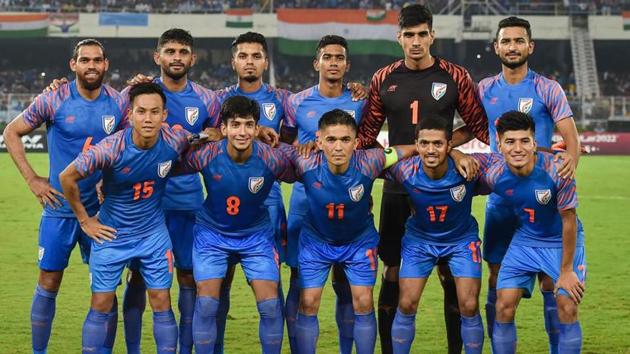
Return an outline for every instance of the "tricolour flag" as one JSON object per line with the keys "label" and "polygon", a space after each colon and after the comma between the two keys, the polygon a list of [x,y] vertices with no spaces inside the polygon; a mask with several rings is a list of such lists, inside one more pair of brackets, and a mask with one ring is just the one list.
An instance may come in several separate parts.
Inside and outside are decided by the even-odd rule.
{"label": "tricolour flag", "polygon": [[251,9],[230,9],[225,11],[226,17],[226,27],[237,28],[253,28],[253,15],[254,11]]}
{"label": "tricolour flag", "polygon": [[623,11],[623,24],[624,30],[629,31],[630,31],[630,11]]}
{"label": "tricolour flag", "polygon": [[289,55],[304,55],[313,56],[318,42],[323,35],[332,34],[341,36],[348,40],[350,55],[359,54],[377,54],[397,56],[402,55],[402,51],[396,40],[396,34],[398,30],[398,15],[397,11],[338,9],[277,9],[279,48],[281,53]]}
{"label": "tricolour flag", "polygon": [[47,13],[3,13],[0,16],[0,37],[6,38],[9,37],[43,37],[47,36],[49,24],[49,18]]}

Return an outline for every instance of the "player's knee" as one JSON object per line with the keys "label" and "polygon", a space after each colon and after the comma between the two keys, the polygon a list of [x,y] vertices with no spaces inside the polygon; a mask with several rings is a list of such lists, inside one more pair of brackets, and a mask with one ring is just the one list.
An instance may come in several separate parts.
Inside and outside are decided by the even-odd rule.
{"label": "player's knee", "polygon": [[568,297],[560,294],[557,298],[557,302],[558,316],[561,322],[566,323],[571,323],[576,321],[578,316],[578,306]]}
{"label": "player's knee", "polygon": [[40,271],[40,274],[38,283],[41,288],[49,292],[56,292],[59,290],[63,276],[63,271],[57,272]]}
{"label": "player's knee", "polygon": [[307,315],[313,315],[317,314],[319,307],[319,297],[314,295],[305,294],[301,296],[299,308],[300,306],[300,312]]}
{"label": "player's knee", "polygon": [[169,310],[171,306],[170,301],[170,295],[169,290],[149,290],[149,298],[152,309],[157,312],[165,311]]}
{"label": "player's knee", "polygon": [[91,301],[91,308],[96,311],[104,313],[110,312],[113,306],[114,301],[115,297],[115,292],[109,293],[93,293]]}
{"label": "player's knee", "polygon": [[398,308],[399,306],[400,311],[404,313],[405,314],[412,314],[417,312],[418,305],[418,301],[414,301],[414,299],[405,296],[400,298]]}
{"label": "player's knee", "polygon": [[373,311],[373,297],[371,291],[363,291],[358,294],[353,294],[353,305],[355,313],[369,313]]}
{"label": "player's knee", "polygon": [[476,314],[478,310],[478,299],[474,296],[469,296],[459,301],[459,308],[461,315],[469,317],[476,315]]}
{"label": "player's knee", "polygon": [[383,271],[383,277],[386,281],[393,282],[397,282],[399,279],[399,267],[397,266],[389,266],[385,265]]}
{"label": "player's knee", "polygon": [[501,320],[501,322],[506,322],[514,320],[516,309],[516,303],[499,298],[496,303],[496,315],[498,320]]}

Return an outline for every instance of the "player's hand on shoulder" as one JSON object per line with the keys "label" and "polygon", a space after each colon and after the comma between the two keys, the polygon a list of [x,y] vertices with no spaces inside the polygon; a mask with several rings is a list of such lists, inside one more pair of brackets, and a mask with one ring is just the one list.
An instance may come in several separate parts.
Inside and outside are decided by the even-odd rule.
{"label": "player's hand on shoulder", "polygon": [[575,174],[576,166],[576,161],[569,153],[565,152],[559,152],[554,155],[554,160],[558,165],[558,175],[563,178],[570,178],[568,179],[574,178]]}
{"label": "player's hand on shoulder", "polygon": [[365,86],[360,83],[356,82],[349,82],[347,85],[348,90],[350,90],[352,95],[352,100],[355,101],[363,100],[368,98],[368,90]]}
{"label": "player's hand on shoulder", "polygon": [[272,146],[270,147],[275,147],[278,145],[279,141],[279,136],[277,132],[273,129],[269,127],[261,126],[260,126],[259,130],[258,139],[265,143],[266,144]]}
{"label": "player's hand on shoulder", "polygon": [[60,87],[68,82],[67,78],[63,77],[58,79],[53,79],[53,80],[47,87],[46,86],[42,92],[42,93],[46,93],[54,91],[60,88]]}
{"label": "player's hand on shoulder", "polygon": [[142,74],[137,74],[132,78],[127,81],[127,84],[131,86],[143,83],[151,82],[154,78],[153,76],[149,76]]}
{"label": "player's hand on shoulder", "polygon": [[[220,140],[223,139],[223,136],[220,129],[219,128],[215,128],[207,127],[209,128],[205,128],[203,132],[207,137],[207,142],[215,142]],[[206,142],[206,141],[202,141],[202,142]]]}
{"label": "player's hand on shoulder", "polygon": [[477,176],[480,166],[478,161],[472,157],[459,151],[460,150],[452,149],[450,153],[451,158],[453,158],[456,167],[459,173],[468,181],[470,181]]}
{"label": "player's hand on shoulder", "polygon": [[114,228],[101,224],[99,220],[97,215],[89,217],[84,220],[81,220],[80,223],[81,229],[91,238],[98,243],[102,243],[106,241],[113,241],[116,237],[116,231]]}
{"label": "player's hand on shoulder", "polygon": [[576,305],[580,303],[583,297],[585,290],[585,286],[579,279],[577,275],[574,271],[561,272],[561,273],[559,278],[555,285],[555,290],[556,294],[559,289],[562,289],[566,291],[571,299]]}
{"label": "player's hand on shoulder", "polygon": [[50,185],[48,178],[39,176],[35,176],[28,180],[27,183],[32,193],[35,195],[42,207],[48,205],[54,209],[62,206],[60,199],[64,197],[62,193],[58,191]]}
{"label": "player's hand on shoulder", "polygon": [[311,155],[309,154],[314,153],[318,150],[317,145],[314,141],[310,141],[304,144],[299,144],[296,146],[296,150],[297,150],[299,155],[307,159]]}

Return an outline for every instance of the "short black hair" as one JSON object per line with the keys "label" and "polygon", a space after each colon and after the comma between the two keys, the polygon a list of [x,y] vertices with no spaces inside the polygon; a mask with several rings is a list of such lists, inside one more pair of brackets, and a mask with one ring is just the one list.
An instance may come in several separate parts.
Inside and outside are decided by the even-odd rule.
{"label": "short black hair", "polygon": [[512,16],[502,20],[499,22],[495,37],[495,41],[498,40],[500,29],[507,27],[521,27],[525,29],[529,40],[531,40],[532,36],[531,31],[531,26],[528,20],[514,16]]}
{"label": "short black hair", "polygon": [[429,30],[432,30],[433,19],[433,15],[429,8],[423,5],[419,4],[413,4],[402,8],[399,14],[399,29],[406,28],[417,26],[426,23],[428,26]]}
{"label": "short black hair", "polygon": [[321,130],[329,126],[338,125],[343,125],[351,127],[355,134],[355,136],[358,130],[357,124],[355,120],[350,113],[340,109],[334,109],[323,114],[319,120],[318,125],[318,129]]}
{"label": "short black hair", "polygon": [[252,117],[258,123],[260,116],[260,108],[257,102],[244,96],[232,96],[224,101],[221,107],[221,121],[225,124],[227,124],[228,120],[238,118],[236,117],[245,118]]}
{"label": "short black hair", "polygon": [[129,91],[129,101],[131,106],[133,106],[133,103],[136,97],[146,94],[157,94],[161,97],[163,104],[163,108],[167,107],[166,106],[166,97],[161,86],[156,83],[151,82],[141,83],[133,85]]}
{"label": "short black hair", "polygon": [[429,116],[420,120],[420,122],[416,125],[415,134],[416,139],[417,139],[421,130],[435,130],[444,131],[447,141],[450,141],[452,137],[452,124],[449,123],[448,120],[438,117]]}
{"label": "short black hair", "polygon": [[501,115],[499,119],[496,122],[496,130],[499,136],[502,136],[505,132],[509,131],[530,130],[534,135],[535,131],[535,124],[533,120],[530,116],[525,113],[517,111],[508,111]]}
{"label": "short black hair", "polygon": [[159,50],[166,44],[170,42],[174,42],[188,46],[190,46],[192,51],[193,45],[193,38],[189,31],[183,29],[177,28],[172,28],[162,33],[158,40],[157,46],[157,50]]}
{"label": "short black hair", "polygon": [[329,45],[339,45],[343,47],[346,51],[346,56],[350,55],[349,54],[348,45],[347,40],[343,37],[336,35],[324,35],[320,40],[317,47],[316,52],[316,57],[318,57],[320,53],[320,50]]}
{"label": "short black hair", "polygon": [[238,36],[231,44],[232,54],[236,53],[237,45],[243,43],[257,43],[261,45],[266,56],[268,52],[268,48],[267,44],[266,39],[262,34],[255,32],[249,31]]}
{"label": "short black hair", "polygon": [[104,47],[99,41],[93,38],[88,38],[90,39],[84,39],[78,42],[75,46],[73,50],[72,58],[77,61],[79,51],[81,47],[86,46],[99,46],[102,51],[104,59],[105,57],[106,59],[106,55]]}

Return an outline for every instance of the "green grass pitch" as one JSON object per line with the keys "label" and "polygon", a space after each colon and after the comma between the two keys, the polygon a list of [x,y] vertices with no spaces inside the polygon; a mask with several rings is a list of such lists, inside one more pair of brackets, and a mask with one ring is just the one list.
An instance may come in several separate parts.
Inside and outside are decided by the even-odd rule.
{"label": "green grass pitch", "polygon": [[[606,157],[588,156],[581,159],[578,173],[579,215],[584,224],[586,233],[588,270],[586,298],[580,308],[580,315],[584,336],[583,353],[630,353],[630,232],[630,157]],[[0,300],[0,353],[30,353],[30,307],[37,276],[37,233],[40,216],[40,207],[15,168],[8,154],[0,154],[0,263],[2,286]],[[57,300],[57,309],[48,353],[75,353],[80,351],[82,324],[89,305],[88,273],[75,249]],[[254,298],[239,269],[232,290],[232,302],[226,337],[226,353],[259,353],[257,315]],[[445,352],[446,345],[442,306],[441,287],[433,274],[421,302],[417,319],[417,333],[412,353],[434,353]],[[547,348],[547,340],[543,325],[541,297],[537,292],[531,300],[523,300],[517,314],[518,336],[518,351],[522,353],[545,353]],[[327,284],[319,316],[320,324],[319,353],[337,353],[337,337],[334,319],[334,297],[331,287]],[[145,312],[142,345],[145,353],[154,352],[150,311]],[[47,154],[30,154],[29,158],[38,172],[44,176],[47,172]],[[474,198],[474,214],[482,225],[484,198]],[[115,353],[125,353],[122,323],[120,318]],[[377,182],[374,189],[375,210],[378,215],[382,182]],[[288,288],[288,269],[283,267],[284,290]],[[173,285],[172,298],[177,300],[177,284]],[[481,308],[485,302],[485,284],[481,296]],[[284,352],[288,353],[288,341],[285,335]],[[489,343],[486,339],[484,352],[489,353]],[[285,186],[285,200],[290,190]]]}

